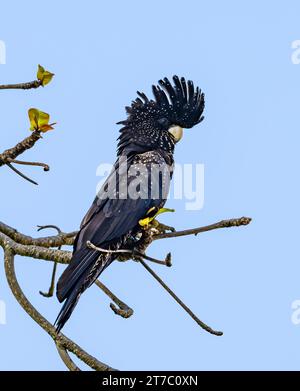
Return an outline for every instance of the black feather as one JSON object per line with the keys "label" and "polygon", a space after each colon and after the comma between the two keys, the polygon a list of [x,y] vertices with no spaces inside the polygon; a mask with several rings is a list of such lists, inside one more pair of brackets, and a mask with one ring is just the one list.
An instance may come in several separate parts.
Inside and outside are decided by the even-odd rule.
{"label": "black feather", "polygon": [[181,83],[183,91],[184,97],[184,101],[187,102],[188,95],[187,91],[187,87],[186,82],[184,77],[181,78]]}
{"label": "black feather", "polygon": [[132,126],[143,121],[156,120],[162,117],[166,117],[170,123],[181,126],[185,128],[190,128],[199,122],[204,109],[204,96],[198,86],[195,91],[194,83],[190,80],[186,81],[183,77],[179,78],[176,74],[173,78],[174,85],[172,85],[168,78],[160,79],[157,86],[152,86],[153,95],[155,100],[149,100],[144,93],[138,92],[139,98],[132,102],[131,109],[126,108],[128,116],[126,123]]}
{"label": "black feather", "polygon": [[145,103],[149,102],[149,99],[148,98],[144,93],[137,91],[137,94],[143,99]]}

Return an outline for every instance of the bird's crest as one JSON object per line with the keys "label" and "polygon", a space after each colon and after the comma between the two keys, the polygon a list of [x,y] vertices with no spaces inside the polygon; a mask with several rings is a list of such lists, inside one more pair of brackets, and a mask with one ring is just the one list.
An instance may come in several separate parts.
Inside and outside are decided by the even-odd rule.
{"label": "bird's crest", "polygon": [[166,78],[159,80],[158,85],[153,85],[152,89],[155,100],[149,100],[144,93],[137,91],[138,97],[132,103],[130,107],[126,107],[126,111],[128,115],[127,120],[119,122],[118,124],[128,125],[135,122],[146,120],[150,116],[158,120],[166,118],[170,123],[177,124],[184,128],[190,128],[202,121],[204,117],[202,115],[205,103],[204,99],[204,95],[198,86],[195,90],[192,80],[186,81],[184,77],[173,76],[174,85]]}

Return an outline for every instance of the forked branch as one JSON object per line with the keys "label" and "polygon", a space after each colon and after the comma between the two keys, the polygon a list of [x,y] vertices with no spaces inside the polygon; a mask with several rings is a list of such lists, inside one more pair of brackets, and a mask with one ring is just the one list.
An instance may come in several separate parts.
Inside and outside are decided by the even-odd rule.
{"label": "forked branch", "polygon": [[[72,252],[53,248],[65,245],[72,245],[77,232],[64,233],[59,231],[58,235],[35,238],[20,233],[15,229],[1,222],[0,223],[0,246],[3,248],[5,256],[5,266],[6,276],[10,287],[16,299],[22,307],[32,318],[37,323],[50,335],[56,344],[60,356],[67,367],[71,370],[79,370],[70,357],[69,352],[74,354],[93,369],[98,370],[114,370],[111,367],[103,363],[86,352],[74,342],[69,339],[62,333],[57,334],[53,325],[49,322],[34,308],[21,289],[18,283],[15,272],[14,263],[14,256],[19,255],[49,261],[66,264],[70,263]],[[126,249],[120,251],[120,260],[124,261],[124,256],[128,258],[133,258],[141,263],[147,270],[172,296],[190,315],[202,328],[211,333],[217,335],[221,335],[222,333],[214,330],[198,319],[191,311],[166,285],[142,259],[146,259],[158,263],[167,263],[145,255],[145,251],[153,241],[162,239],[182,236],[193,235],[221,228],[236,227],[249,224],[252,219],[245,217],[235,219],[223,220],[214,224],[209,225],[192,229],[167,233],[158,233],[150,229],[143,232],[142,239],[134,251]],[[133,310],[118,298],[104,285],[100,281],[96,281],[96,285],[106,293],[119,308],[111,304],[111,308],[118,314],[126,318],[132,315]],[[106,249],[96,248],[99,252]]]}
{"label": "forked branch", "polygon": [[26,151],[27,150],[31,148],[35,145],[37,141],[41,139],[41,132],[39,131],[33,131],[31,134],[13,147],[6,150],[0,154],[0,167],[6,164],[11,162]]}
{"label": "forked branch", "polygon": [[83,350],[81,347],[61,333],[57,334],[55,327],[36,310],[26,297],[19,285],[16,277],[14,263],[14,254],[13,250],[5,249],[4,256],[6,277],[11,290],[16,299],[21,306],[33,320],[41,326],[51,337],[59,347],[73,353],[81,360],[93,369],[100,371],[114,370],[113,368],[103,363]]}

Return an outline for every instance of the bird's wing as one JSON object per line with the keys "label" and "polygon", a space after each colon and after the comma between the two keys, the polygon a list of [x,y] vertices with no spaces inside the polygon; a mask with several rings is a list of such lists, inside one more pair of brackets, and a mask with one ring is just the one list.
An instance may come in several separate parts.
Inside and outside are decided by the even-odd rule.
{"label": "bird's wing", "polygon": [[[58,283],[57,290],[57,296],[61,302],[79,284],[85,288],[90,285],[84,276],[90,276],[90,272],[93,268],[99,256],[96,252],[86,247],[86,242],[90,241],[95,245],[101,247],[112,247],[116,248],[121,245],[125,236],[130,234],[133,229],[137,227],[140,219],[144,217],[150,208],[155,207],[161,207],[165,204],[166,194],[159,194],[157,198],[143,198],[139,197],[135,199],[130,197],[124,198],[108,198],[99,202],[98,196],[94,202],[83,221],[79,234],[77,236],[72,259],[69,265],[62,275]],[[164,158],[158,151],[152,151],[140,155],[136,155],[129,166],[127,170],[121,170],[114,185],[112,185],[112,189],[120,189],[120,185],[125,184],[127,190],[132,186],[139,177],[134,169],[135,165],[142,165],[146,172],[150,175],[154,163],[160,162],[162,164],[166,165]],[[166,178],[157,177],[152,175],[150,180],[146,183],[148,193],[154,188],[159,188],[163,179],[167,182]],[[102,265],[100,270],[104,270],[106,266]],[[142,187],[145,182],[142,182]],[[105,183],[103,187],[107,186]]]}
{"label": "bird's wing", "polygon": [[[88,240],[97,245],[117,240],[134,228],[151,207],[162,205],[165,201],[169,189],[170,171],[167,170],[165,177],[160,176],[153,174],[153,166],[159,164],[164,167],[168,167],[162,153],[155,151],[150,151],[136,156],[128,162],[121,162],[117,161],[112,172],[106,182],[105,182],[81,224],[81,228],[75,248],[76,250],[86,245],[86,241]],[[141,190],[144,194],[144,197],[131,198],[131,194],[128,194],[128,189],[135,189],[135,183],[140,183]],[[138,171],[142,165],[143,171],[149,180],[141,179],[142,174]],[[162,181],[164,181],[164,194],[156,192],[162,185]],[[126,193],[124,199],[120,196],[121,192]]]}
{"label": "bird's wing", "polygon": [[89,210],[88,211],[81,222],[80,229],[84,228],[94,216],[96,214],[101,210],[107,201],[107,195],[108,187],[110,183],[114,184],[115,177],[116,179],[115,186],[117,186],[117,180],[121,176],[117,176],[118,172],[122,177],[127,175],[128,168],[132,163],[134,156],[127,158],[119,158],[114,165],[110,174],[101,187]]}

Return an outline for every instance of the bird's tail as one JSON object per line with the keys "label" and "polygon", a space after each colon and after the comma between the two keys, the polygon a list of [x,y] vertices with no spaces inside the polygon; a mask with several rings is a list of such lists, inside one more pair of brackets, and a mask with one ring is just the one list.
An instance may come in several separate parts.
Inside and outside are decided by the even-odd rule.
{"label": "bird's tail", "polygon": [[54,324],[56,325],[56,331],[58,334],[70,317],[78,301],[81,294],[81,292],[78,292],[74,291],[68,297],[64,303],[56,319]]}
{"label": "bird's tail", "polygon": [[86,248],[84,248],[74,253],[71,261],[69,265],[65,270],[59,279],[57,285],[57,290],[56,294],[59,301],[61,302],[65,301],[59,313],[55,322],[57,332],[60,331],[70,317],[81,295],[98,277],[102,272],[113,260],[111,254],[103,253],[99,255],[99,252]]}

